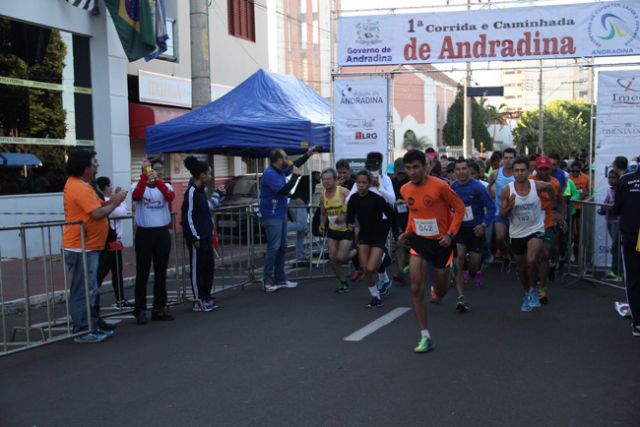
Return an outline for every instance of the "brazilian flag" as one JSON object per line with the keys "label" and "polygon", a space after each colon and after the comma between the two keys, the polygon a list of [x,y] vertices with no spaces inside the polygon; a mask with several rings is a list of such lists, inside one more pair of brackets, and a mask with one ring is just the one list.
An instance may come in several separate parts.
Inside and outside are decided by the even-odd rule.
{"label": "brazilian flag", "polygon": [[149,0],[105,0],[105,3],[110,13],[125,52],[130,62],[140,59],[152,52],[156,49],[155,29],[155,25]]}

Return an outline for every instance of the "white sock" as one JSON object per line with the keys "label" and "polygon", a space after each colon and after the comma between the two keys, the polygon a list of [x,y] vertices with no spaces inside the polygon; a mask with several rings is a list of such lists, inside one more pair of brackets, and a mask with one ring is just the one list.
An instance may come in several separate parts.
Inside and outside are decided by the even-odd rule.
{"label": "white sock", "polygon": [[390,280],[388,275],[385,269],[385,272],[381,273],[378,273],[378,277],[380,281],[381,281],[384,283],[388,282]]}
{"label": "white sock", "polygon": [[375,298],[380,299],[380,295],[378,290],[376,286],[374,285],[375,286],[368,287],[368,289],[371,295]]}
{"label": "white sock", "polygon": [[423,329],[425,330],[421,330],[421,336],[424,337],[428,338],[429,339],[431,338],[429,333],[428,329]]}

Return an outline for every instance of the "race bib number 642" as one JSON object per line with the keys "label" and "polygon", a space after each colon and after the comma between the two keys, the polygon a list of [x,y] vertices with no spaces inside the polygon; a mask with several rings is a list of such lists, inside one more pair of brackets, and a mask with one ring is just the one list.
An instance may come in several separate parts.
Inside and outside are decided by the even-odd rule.
{"label": "race bib number 642", "polygon": [[435,218],[431,219],[414,219],[415,230],[417,235],[423,237],[434,237],[440,235],[436,219]]}

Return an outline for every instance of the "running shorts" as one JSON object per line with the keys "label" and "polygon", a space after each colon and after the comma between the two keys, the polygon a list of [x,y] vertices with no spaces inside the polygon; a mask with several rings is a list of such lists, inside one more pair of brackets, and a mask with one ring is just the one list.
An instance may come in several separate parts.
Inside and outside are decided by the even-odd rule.
{"label": "running shorts", "polygon": [[330,239],[338,241],[345,240],[353,240],[354,238],[354,234],[353,232],[348,230],[346,231],[339,231],[333,230],[330,228],[328,228],[327,233],[327,237]]}
{"label": "running shorts", "polygon": [[502,216],[498,215],[496,215],[494,219],[494,223],[503,224],[507,226],[507,227],[509,226],[509,222],[508,218],[503,218]]}
{"label": "running shorts", "polygon": [[389,227],[388,223],[385,223],[385,226],[380,229],[374,230],[365,230],[361,228],[358,234],[358,244],[363,245],[367,245],[373,247],[385,248],[389,232]]}
{"label": "running shorts", "polygon": [[481,253],[485,242],[485,235],[479,237],[475,235],[473,231],[473,227],[461,227],[455,239],[455,243],[466,246],[466,250],[472,252]]}
{"label": "running shorts", "polygon": [[440,245],[437,239],[429,239],[414,235],[410,235],[407,239],[407,243],[410,248],[410,252],[412,255],[419,256],[431,262],[434,268],[445,268],[449,266],[454,256],[454,249],[455,245],[453,244],[448,247],[444,247]]}
{"label": "running shorts", "polygon": [[545,236],[545,231],[541,231],[529,235],[525,237],[521,238],[511,238],[510,240],[512,252],[516,255],[521,255],[526,253],[528,241],[534,238],[543,240]]}

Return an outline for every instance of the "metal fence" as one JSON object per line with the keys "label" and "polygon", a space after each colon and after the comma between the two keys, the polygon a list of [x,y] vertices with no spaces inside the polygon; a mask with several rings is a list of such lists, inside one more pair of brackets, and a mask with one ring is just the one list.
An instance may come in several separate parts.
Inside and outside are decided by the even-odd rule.
{"label": "metal fence", "polygon": [[568,217],[568,236],[565,257],[567,261],[566,274],[570,276],[597,284],[608,286],[620,289],[625,289],[622,279],[622,252],[620,234],[617,223],[608,221],[607,211],[612,206],[590,201],[572,202],[568,206],[576,209],[575,214]]}
{"label": "metal fence", "polygon": [[[0,242],[18,242],[21,256],[6,256],[0,244],[0,312],[2,336],[0,356],[74,337],[70,313],[70,277],[65,264],[61,244],[63,227],[81,224],[61,221],[23,223],[18,226],[0,228]],[[215,271],[212,293],[218,293],[261,281],[266,245],[256,204],[220,208],[213,213],[216,230],[214,242]],[[295,280],[322,277],[326,274],[325,241],[324,237],[314,237],[311,231],[311,219],[317,206],[294,206],[290,209],[304,209],[307,214],[304,223],[304,250],[306,263],[295,262],[296,231],[290,231],[289,236],[286,270],[289,277]],[[180,222],[172,214],[171,223],[171,248],[167,274],[167,295],[170,306],[192,300],[190,281],[190,263],[186,242],[182,235]],[[122,247],[122,265],[124,296],[132,296],[136,273],[135,250],[131,236],[135,229],[132,215],[112,219],[120,220],[127,236]],[[112,280],[107,276],[100,290],[100,315],[109,322],[131,318],[131,310],[113,306]],[[84,246],[84,229],[79,227],[82,231],[82,242]],[[91,310],[87,293],[87,309]],[[85,279],[85,290],[89,287]],[[153,280],[153,271],[149,280]],[[86,274],[86,263],[83,267]]]}

